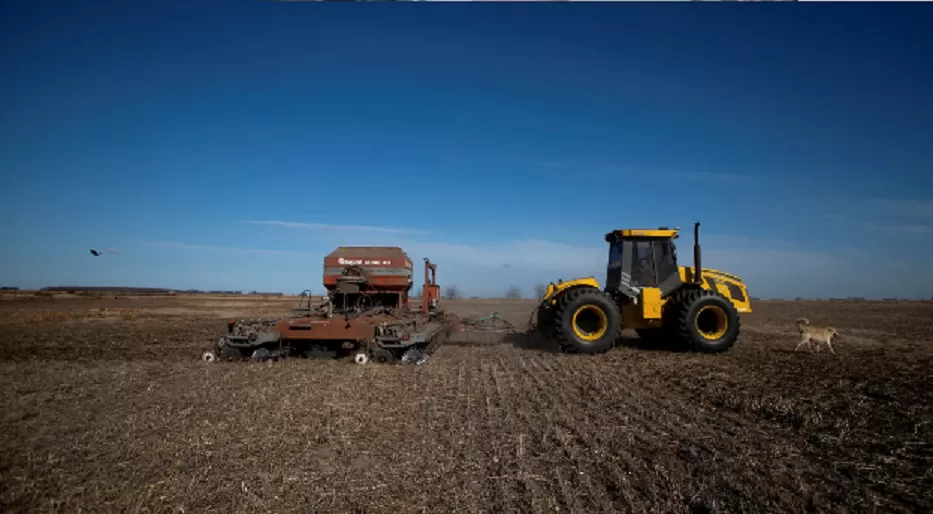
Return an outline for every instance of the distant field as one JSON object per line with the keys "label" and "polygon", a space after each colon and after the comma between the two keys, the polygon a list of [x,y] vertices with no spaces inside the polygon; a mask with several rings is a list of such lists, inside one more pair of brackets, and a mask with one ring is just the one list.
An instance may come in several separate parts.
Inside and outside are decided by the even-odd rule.
{"label": "distant field", "polygon": [[[106,295],[96,298],[60,295],[0,301],[0,371],[1,429],[0,502],[3,512],[125,511],[130,512],[485,512],[933,512],[933,396],[928,379],[933,359],[933,302],[759,301],[744,321],[743,336],[733,351],[720,357],[642,349],[634,336],[605,356],[563,356],[545,343],[525,335],[460,335],[441,347],[424,366],[357,366],[345,361],[292,360],[268,365],[238,363],[205,365],[197,357],[224,329],[224,318],[284,314],[298,298],[200,295],[168,297]],[[841,329],[836,354],[795,352],[794,320],[800,316]],[[461,300],[441,303],[459,316],[498,314],[523,327],[535,301]]]}
{"label": "distant field", "polygon": [[42,291],[22,290],[16,291],[0,290],[0,300],[54,299],[92,299],[117,297],[130,298],[238,298],[251,300],[277,298],[285,298],[298,299],[297,295],[293,296],[283,295],[279,296],[258,294],[254,295],[244,294],[219,294],[201,293],[197,294],[177,293],[146,293],[115,291]]}

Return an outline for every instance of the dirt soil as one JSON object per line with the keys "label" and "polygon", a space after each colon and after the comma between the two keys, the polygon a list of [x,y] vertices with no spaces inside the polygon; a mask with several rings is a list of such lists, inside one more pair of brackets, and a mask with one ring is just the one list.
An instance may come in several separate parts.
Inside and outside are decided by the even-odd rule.
{"label": "dirt soil", "polygon": [[[641,347],[636,338],[600,357],[560,355],[539,341],[524,336],[460,335],[439,349],[425,365],[356,365],[343,361],[293,360],[272,364],[200,363],[198,354],[225,329],[224,317],[282,312],[290,306],[285,300],[109,299],[11,300],[0,305],[0,325],[7,336],[0,341],[0,509],[4,512],[485,512],[932,512],[933,501],[933,389],[928,381],[933,357],[933,302],[757,302],[755,314],[746,316],[742,338],[731,353],[712,357]],[[795,352],[794,320],[800,316],[839,328],[838,354]],[[499,314],[523,326],[534,305],[530,302],[460,301],[443,304],[460,315]]]}

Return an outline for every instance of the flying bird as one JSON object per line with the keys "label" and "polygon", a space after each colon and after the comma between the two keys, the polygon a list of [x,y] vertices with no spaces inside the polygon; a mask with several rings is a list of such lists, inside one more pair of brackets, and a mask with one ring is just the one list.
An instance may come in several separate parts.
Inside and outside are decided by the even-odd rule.
{"label": "flying bird", "polygon": [[95,256],[100,256],[101,254],[97,251],[91,248],[90,253]]}

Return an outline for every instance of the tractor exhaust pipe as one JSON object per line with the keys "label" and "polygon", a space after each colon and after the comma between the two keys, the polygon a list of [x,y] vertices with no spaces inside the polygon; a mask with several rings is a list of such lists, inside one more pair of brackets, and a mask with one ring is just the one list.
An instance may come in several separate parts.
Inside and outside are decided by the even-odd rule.
{"label": "tractor exhaust pipe", "polygon": [[701,249],[699,242],[699,229],[700,223],[695,221],[694,232],[694,283],[698,285],[702,285]]}

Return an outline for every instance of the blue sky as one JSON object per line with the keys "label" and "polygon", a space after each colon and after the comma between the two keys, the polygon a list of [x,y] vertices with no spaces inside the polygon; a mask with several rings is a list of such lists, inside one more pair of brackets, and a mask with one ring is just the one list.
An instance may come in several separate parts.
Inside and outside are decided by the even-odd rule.
{"label": "blue sky", "polygon": [[[602,235],[612,228],[702,225],[705,265],[740,273],[756,296],[933,296],[933,271],[923,266],[933,251],[933,32],[933,5],[544,4],[342,4],[167,0],[159,2],[4,2],[0,8],[0,220],[0,284],[24,287],[77,284],[280,290],[320,289],[322,257],[338,245],[401,244],[417,264],[426,256],[439,263],[438,280],[472,295],[501,295],[512,282],[529,294],[534,283],[592,273],[603,281],[607,249]],[[88,248],[110,248],[117,252],[94,258]],[[691,237],[687,233],[680,254],[689,260]]]}

